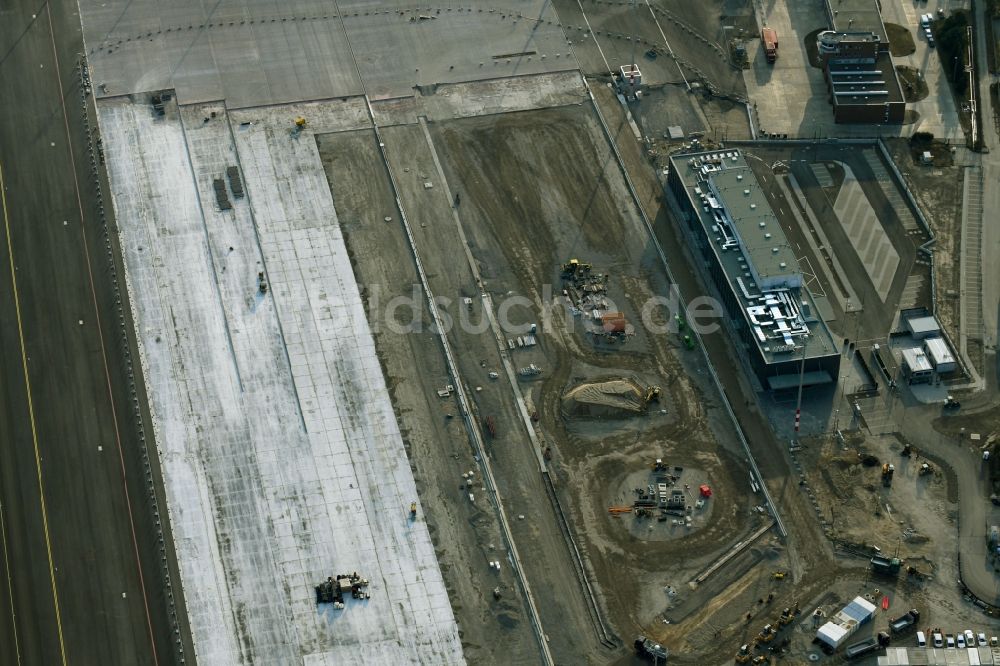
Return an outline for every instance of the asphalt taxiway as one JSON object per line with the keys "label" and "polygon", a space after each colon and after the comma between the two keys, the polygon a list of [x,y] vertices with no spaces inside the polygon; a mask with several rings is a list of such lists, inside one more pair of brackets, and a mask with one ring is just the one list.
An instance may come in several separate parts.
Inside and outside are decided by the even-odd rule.
{"label": "asphalt taxiway", "polygon": [[169,619],[162,564],[172,556],[161,554],[125,371],[121,323],[113,307],[112,274],[97,211],[96,186],[91,179],[76,63],[82,44],[76,2],[44,3],[19,0],[0,10],[0,85],[6,101],[0,108],[0,157],[3,203],[0,219],[0,431],[0,664],[167,664],[177,660],[177,636]]}

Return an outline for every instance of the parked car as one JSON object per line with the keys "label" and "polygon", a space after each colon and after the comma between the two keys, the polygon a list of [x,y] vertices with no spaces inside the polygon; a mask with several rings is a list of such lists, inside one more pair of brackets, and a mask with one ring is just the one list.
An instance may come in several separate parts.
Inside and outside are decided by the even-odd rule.
{"label": "parked car", "polygon": [[942,634],[939,631],[935,631],[932,636],[933,644],[935,648],[941,648],[944,646],[944,642]]}
{"label": "parked car", "polygon": [[927,642],[925,635],[923,631],[917,631],[916,633],[917,647],[926,647]]}
{"label": "parked car", "polygon": [[968,648],[972,648],[976,646],[976,638],[972,631],[967,629],[964,633],[966,645]]}
{"label": "parked car", "polygon": [[955,636],[948,634],[945,637],[946,648],[954,649],[956,646]]}
{"label": "parked car", "polygon": [[980,632],[977,634],[978,644],[981,647],[987,647],[988,643],[986,636],[984,632]]}
{"label": "parked car", "polygon": [[[964,633],[959,633],[955,638],[955,642],[958,649],[962,649],[966,648],[966,642]],[[950,648],[955,646],[949,645]]]}

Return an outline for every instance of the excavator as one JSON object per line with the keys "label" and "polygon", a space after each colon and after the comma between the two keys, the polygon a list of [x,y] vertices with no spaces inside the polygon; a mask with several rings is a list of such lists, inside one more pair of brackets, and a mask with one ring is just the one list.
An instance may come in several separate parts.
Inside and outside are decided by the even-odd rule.
{"label": "excavator", "polygon": [[647,405],[653,402],[658,402],[660,397],[661,389],[659,386],[651,386],[647,388],[646,393],[644,397],[644,404]]}
{"label": "excavator", "polygon": [[735,663],[740,664],[746,664],[750,662],[753,656],[753,655],[748,644],[743,644],[740,648],[739,652],[735,655]]}

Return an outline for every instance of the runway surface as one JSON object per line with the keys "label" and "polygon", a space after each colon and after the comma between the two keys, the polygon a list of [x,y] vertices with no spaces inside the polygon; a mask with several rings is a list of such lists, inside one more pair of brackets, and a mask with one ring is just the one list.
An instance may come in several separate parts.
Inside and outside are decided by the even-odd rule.
{"label": "runway surface", "polygon": [[121,329],[113,304],[110,272],[90,172],[76,64],[82,43],[75,2],[46,3],[17,0],[0,9],[0,88],[5,94],[0,109],[0,166],[4,183],[0,216],[0,547],[0,664],[174,664],[176,639],[168,619],[159,546],[124,372]]}

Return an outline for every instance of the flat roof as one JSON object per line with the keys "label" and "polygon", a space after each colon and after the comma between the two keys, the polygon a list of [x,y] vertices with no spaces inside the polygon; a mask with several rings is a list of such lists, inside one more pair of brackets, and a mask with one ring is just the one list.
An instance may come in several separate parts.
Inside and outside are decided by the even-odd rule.
{"label": "flat roof", "polygon": [[924,343],[927,354],[931,359],[936,368],[942,364],[954,364],[956,360],[950,348],[945,340],[939,337],[933,337],[925,340]]}
{"label": "flat roof", "polygon": [[756,177],[740,150],[730,149],[671,156],[672,169],[681,180],[718,263],[722,267],[732,292],[743,311],[744,320],[767,363],[776,363],[801,357],[814,358],[840,353],[833,337],[820,315],[812,295],[805,286],[802,269]]}
{"label": "flat roof", "polygon": [[940,327],[935,317],[930,315],[926,316],[913,317],[906,320],[907,327],[913,334],[926,333],[935,333],[940,331]]}
{"label": "flat roof", "polygon": [[855,63],[834,57],[828,62],[827,69],[833,95],[834,105],[855,105],[862,104],[883,105],[887,103],[902,102],[904,98],[890,54],[884,51],[876,54],[874,62]]}
{"label": "flat roof", "polygon": [[916,348],[902,349],[902,356],[904,363],[911,373],[922,372],[929,372],[934,369],[929,359],[922,349]]}
{"label": "flat roof", "polygon": [[876,0],[826,0],[827,11],[831,29],[840,32],[870,32],[876,34],[882,41],[887,39],[881,15]]}

